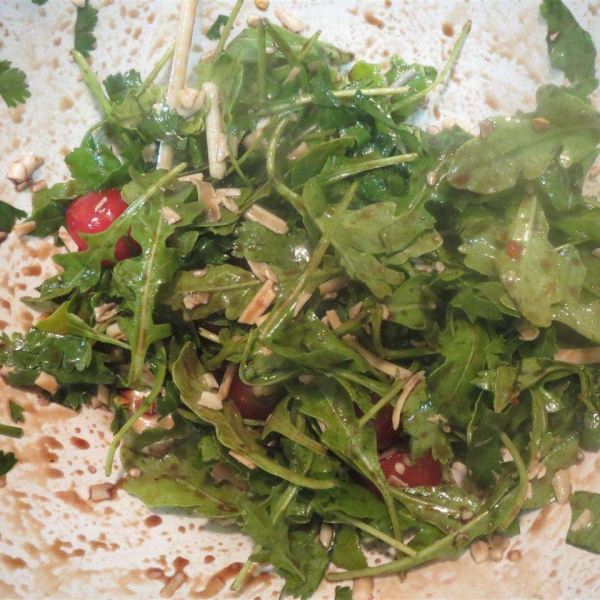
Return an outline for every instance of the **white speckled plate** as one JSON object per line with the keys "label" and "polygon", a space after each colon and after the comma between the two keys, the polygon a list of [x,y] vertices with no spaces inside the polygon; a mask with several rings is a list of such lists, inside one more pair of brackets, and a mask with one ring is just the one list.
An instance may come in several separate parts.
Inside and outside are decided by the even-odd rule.
{"label": "white speckled plate", "polygon": [[[235,598],[228,590],[227,573],[213,577],[236,561],[245,561],[251,546],[243,536],[217,526],[206,526],[202,519],[165,514],[153,515],[137,500],[118,490],[112,501],[89,502],[89,486],[105,481],[102,470],[108,444],[110,415],[103,411],[84,410],[78,414],[56,405],[47,406],[34,394],[13,390],[0,381],[0,422],[8,422],[8,399],[15,399],[26,408],[25,436],[20,440],[0,439],[0,448],[15,451],[20,461],[0,490],[0,598],[158,598],[177,582],[176,598],[208,597]],[[369,2],[357,0],[278,0],[309,24],[308,32],[323,29],[323,38],[356,52],[357,56],[384,62],[391,54],[440,67],[448,55],[453,39],[466,20],[471,19],[474,25],[452,78],[430,97],[421,123],[457,122],[472,129],[482,117],[533,108],[535,88],[543,82],[561,79],[549,70],[543,22],[538,14],[538,0],[380,0]],[[24,106],[8,110],[0,100],[0,173],[25,150],[32,150],[47,161],[35,176],[53,183],[67,179],[63,159],[98,115],[68,55],[72,45],[75,11],[69,0],[50,0],[40,9],[29,0],[0,0],[0,59],[8,59],[27,73],[33,95]],[[570,509],[553,505],[524,519],[522,535],[510,541],[509,560],[476,566],[468,555],[457,561],[440,563],[415,570],[404,580],[389,578],[376,582],[376,598],[600,598],[600,558],[563,545]],[[91,0],[100,9],[93,68],[103,75],[133,67],[147,74],[175,32],[178,4],[175,0]],[[0,328],[10,331],[26,329],[35,317],[21,302],[52,270],[50,243],[11,235],[0,247]],[[596,0],[569,0],[569,5],[600,47],[600,3]],[[228,3],[205,2],[196,32],[192,65],[207,47],[202,34],[219,13],[226,12]],[[573,474],[574,488],[600,491],[600,458],[590,456]],[[258,572],[242,598],[277,597],[278,580]],[[29,208],[29,194],[17,194],[4,178],[0,179],[0,197],[22,207]],[[252,0],[248,0],[239,24],[256,11]],[[324,585],[316,596],[331,599],[334,588]],[[111,481],[118,482],[122,472],[116,466]]]}

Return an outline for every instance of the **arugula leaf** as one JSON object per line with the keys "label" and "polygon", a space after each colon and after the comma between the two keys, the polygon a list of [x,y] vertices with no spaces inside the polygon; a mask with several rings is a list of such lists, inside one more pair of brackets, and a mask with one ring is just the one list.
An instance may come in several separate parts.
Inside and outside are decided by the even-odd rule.
{"label": "arugula leaf", "polygon": [[16,107],[18,103],[24,103],[26,99],[31,96],[26,79],[25,73],[19,69],[11,66],[11,62],[3,59],[0,63],[0,95],[6,103],[8,107]]}
{"label": "arugula leaf", "polygon": [[546,21],[548,26],[547,40],[551,63],[553,67],[562,70],[581,96],[586,96],[597,88],[598,81],[595,77],[595,65],[596,51],[591,35],[580,26],[562,0],[543,0],[540,6],[540,12]]}
{"label": "arugula leaf", "polygon": [[9,404],[11,419],[14,423],[24,422],[25,420],[23,415],[24,409],[20,405],[13,401],[9,399]]}
{"label": "arugula leaf", "polygon": [[345,586],[336,586],[335,591],[335,600],[352,600],[352,588]]}
{"label": "arugula leaf", "polygon": [[74,336],[46,333],[33,329],[24,336],[17,336],[12,340],[5,339],[0,354],[0,363],[13,368],[6,376],[7,383],[17,386],[32,386],[41,370],[54,376],[60,384],[108,384],[114,382],[114,375],[106,365],[107,357],[99,352],[93,352],[89,341]]}
{"label": "arugula leaf", "polygon": [[14,467],[17,461],[13,452],[6,453],[0,450],[0,477],[4,476],[7,473]]}
{"label": "arugula leaf", "polygon": [[83,56],[87,58],[95,47],[97,41],[95,36],[93,35],[93,31],[97,23],[98,17],[98,10],[92,6],[88,0],[84,8],[77,8],[77,16],[75,25],[74,42],[74,50],[80,52]]}
{"label": "arugula leaf", "polygon": [[447,180],[454,187],[484,194],[492,194],[512,187],[520,177],[530,180],[539,178],[555,158],[565,168],[582,160],[595,149],[600,141],[600,114],[587,103],[563,89],[548,85],[540,88],[537,93],[538,108],[534,114],[512,117],[498,117],[490,120],[494,129],[486,138],[479,137],[462,144],[449,159]]}
{"label": "arugula leaf", "polygon": [[233,517],[238,513],[237,504],[242,497],[240,490],[230,483],[215,484],[211,477],[209,468],[197,469],[192,464],[198,441],[197,436],[192,436],[182,445],[176,445],[174,450],[159,458],[153,457],[129,444],[123,447],[121,453],[126,470],[135,467],[141,468],[142,474],[139,478],[128,479],[123,486],[126,491],[138,497],[150,508],[173,507],[180,507],[201,516],[220,519]]}
{"label": "arugula leaf", "polygon": [[559,257],[547,238],[548,234],[548,225],[540,203],[535,197],[525,197],[520,205],[517,215],[506,231],[507,243],[515,246],[510,255],[509,250],[499,253],[495,261],[504,287],[522,314],[533,324],[540,327],[548,327],[552,320],[551,306],[561,300],[560,291],[557,284],[559,265]]}
{"label": "arugula leaf", "polygon": [[464,320],[457,320],[453,323],[450,323],[439,339],[440,353],[444,356],[445,361],[427,377],[427,388],[430,394],[432,404],[436,411],[455,423],[466,425],[475,399],[476,389],[471,382],[485,366],[485,348],[489,342],[489,338],[485,330],[479,324],[471,324]]}
{"label": "arugula leaf", "polygon": [[571,524],[567,535],[566,542],[571,545],[600,555],[600,494],[581,491],[576,491],[570,498],[570,503],[572,511]]}
{"label": "arugula leaf", "polygon": [[0,201],[0,232],[9,232],[12,228],[17,219],[23,218],[27,216],[25,212],[14,207],[4,201]]}
{"label": "arugula leaf", "polygon": [[228,17],[227,15],[220,14],[215,20],[211,26],[206,33],[206,37],[210,40],[218,40],[221,35],[221,28],[227,23]]}
{"label": "arugula leaf", "polygon": [[332,563],[338,567],[347,570],[364,568],[368,565],[362,550],[359,537],[355,529],[345,525],[343,525],[337,528],[334,541],[331,558]]}

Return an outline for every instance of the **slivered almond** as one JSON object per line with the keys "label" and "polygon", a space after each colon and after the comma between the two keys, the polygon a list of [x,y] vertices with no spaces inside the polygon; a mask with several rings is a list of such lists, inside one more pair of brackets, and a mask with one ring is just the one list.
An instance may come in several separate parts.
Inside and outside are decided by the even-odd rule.
{"label": "slivered almond", "polygon": [[333,536],[334,530],[332,526],[326,523],[322,523],[320,528],[319,535],[319,541],[324,548],[329,549],[331,546],[333,540]]}
{"label": "slivered almond", "polygon": [[196,307],[200,305],[205,305],[209,303],[210,299],[210,294],[205,292],[196,292],[185,295],[183,299],[183,304],[186,309],[191,310]]}
{"label": "slivered almond", "polygon": [[373,600],[374,581],[372,577],[366,577],[364,578],[360,578],[354,579],[352,592],[352,596],[353,600]]}
{"label": "slivered almond", "polygon": [[256,323],[256,319],[264,314],[276,297],[276,292],[274,289],[274,283],[271,279],[267,279],[257,293],[252,299],[248,305],[244,310],[238,319],[238,323],[251,325]]}
{"label": "slivered almond", "polygon": [[210,389],[218,389],[219,385],[216,379],[212,373],[208,372],[206,372],[202,377],[203,383]]}
{"label": "slivered almond", "polygon": [[293,317],[297,317],[304,305],[309,301],[312,296],[312,294],[308,292],[302,292],[299,297],[294,308]]}
{"label": "slivered almond", "polygon": [[104,483],[91,486],[89,490],[89,494],[90,500],[94,502],[98,502],[112,499],[113,495],[114,488],[114,484],[107,483]]}
{"label": "slivered almond", "polygon": [[52,375],[44,371],[41,371],[35,380],[34,384],[53,395],[58,391],[59,385],[55,377]]}
{"label": "slivered almond", "polygon": [[70,252],[78,252],[79,248],[75,241],[68,232],[64,226],[61,226],[58,231],[58,236],[63,243],[66,249]]}
{"label": "slivered almond", "polygon": [[425,378],[425,371],[419,371],[410,377],[403,388],[392,413],[392,425],[394,430],[398,430],[401,420],[401,412],[406,401],[409,396]]}
{"label": "slivered almond", "polygon": [[348,315],[350,319],[354,319],[358,317],[361,311],[363,306],[363,302],[358,302],[358,303],[351,307],[348,311]]}
{"label": "slivered almond", "polygon": [[237,372],[238,366],[232,363],[227,366],[227,367],[220,386],[219,387],[218,394],[221,399],[224,399],[228,397],[231,386]]}
{"label": "slivered almond", "polygon": [[285,220],[284,220],[258,205],[256,203],[244,211],[243,215],[246,220],[259,223],[268,229],[278,234],[286,234],[289,230],[289,228]]}
{"label": "slivered almond", "polygon": [[295,33],[299,33],[303,30],[305,26],[304,22],[284,9],[276,8],[274,11],[276,17],[280,21],[284,28]]}
{"label": "slivered almond", "polygon": [[342,275],[326,281],[319,285],[319,293],[324,296],[329,293],[337,292],[347,287],[349,280],[347,276]]}
{"label": "slivered almond", "polygon": [[203,391],[197,403],[198,407],[203,407],[212,410],[222,410],[223,406],[222,399],[218,393],[218,392]]}
{"label": "slivered almond", "polygon": [[182,220],[182,216],[170,207],[163,207],[160,212],[161,212],[161,216],[164,221],[169,224],[173,224],[177,223]]}
{"label": "slivered almond", "polygon": [[557,361],[573,364],[600,364],[600,347],[593,347],[591,348],[584,348],[564,349],[560,350],[556,353],[554,358]]}
{"label": "slivered almond", "polygon": [[236,460],[251,470],[256,469],[256,464],[251,460],[245,456],[237,452],[231,450],[227,453]]}
{"label": "slivered almond", "polygon": [[569,501],[569,497],[571,493],[571,484],[569,472],[566,470],[557,470],[552,479],[552,484],[555,494],[557,504],[564,505]]}
{"label": "slivered almond", "polygon": [[271,269],[267,263],[260,262],[249,259],[247,259],[248,264],[250,268],[253,273],[263,284],[266,280],[270,279],[276,283],[278,282],[277,276],[275,272]]}
{"label": "slivered almond", "polygon": [[20,238],[30,233],[35,230],[36,226],[36,221],[26,221],[24,222],[18,223],[14,225],[13,230],[16,236]]}
{"label": "slivered almond", "polygon": [[588,528],[592,524],[593,520],[593,516],[591,512],[588,508],[585,508],[579,516],[573,523],[570,528],[570,531],[576,532]]}
{"label": "slivered almond", "polygon": [[106,303],[94,308],[94,317],[96,322],[99,323],[105,322],[109,320],[117,314],[118,310],[115,303]]}

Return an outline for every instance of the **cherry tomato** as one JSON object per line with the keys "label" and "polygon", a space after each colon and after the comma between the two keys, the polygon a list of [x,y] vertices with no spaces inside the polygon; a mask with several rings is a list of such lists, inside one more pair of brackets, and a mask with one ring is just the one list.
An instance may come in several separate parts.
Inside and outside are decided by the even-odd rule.
{"label": "cherry tomato", "polygon": [[254,395],[252,386],[246,384],[236,375],[230,387],[228,397],[234,402],[243,419],[262,420],[266,420],[275,407],[272,396],[256,396]]}
{"label": "cherry tomato", "polygon": [[[375,430],[377,443],[377,450],[381,451],[386,449],[393,445],[402,435],[402,429],[400,426],[397,431],[393,429],[392,420],[393,407],[388,404],[380,410],[372,421]],[[375,405],[381,398],[374,393],[370,395]]]}
{"label": "cherry tomato", "polygon": [[390,481],[390,478],[395,477],[408,487],[429,486],[436,486],[442,484],[442,471],[440,462],[434,459],[431,454],[427,454],[414,461],[410,457],[410,452],[406,450],[393,450],[381,456],[379,460],[382,470],[387,480],[393,485],[395,480]]}
{"label": "cherry tomato", "polygon": [[[128,205],[122,198],[119,190],[109,190],[105,192],[91,192],[80,197],[71,203],[66,212],[66,219],[67,229],[70,235],[77,244],[80,251],[87,250],[88,244],[78,234],[92,234],[104,231],[127,209]],[[139,253],[141,247],[129,236],[124,236],[118,240],[115,247],[114,256],[116,261],[123,260]]]}

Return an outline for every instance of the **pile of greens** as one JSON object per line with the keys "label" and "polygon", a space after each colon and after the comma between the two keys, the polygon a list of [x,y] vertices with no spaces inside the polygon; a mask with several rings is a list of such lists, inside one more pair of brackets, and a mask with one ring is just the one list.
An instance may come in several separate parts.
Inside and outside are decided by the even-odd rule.
{"label": "pile of greens", "polygon": [[[101,108],[102,119],[66,159],[73,178],[34,195],[35,235],[55,234],[71,201],[85,192],[119,188],[130,207],[105,232],[87,237],[88,250],[55,256],[62,273],[44,282],[32,306],[55,307],[24,336],[4,337],[0,358],[12,386],[31,386],[43,370],[61,384],[52,400],[75,409],[94,398],[99,385],[109,386],[115,436],[108,465],[119,442],[124,469],[139,468],[142,476],[128,480],[124,488],[152,507],[178,507],[213,519],[234,520],[257,546],[233,587],[239,587],[252,562],[272,564],[285,581],[284,593],[309,598],[324,577],[334,581],[401,572],[428,561],[457,555],[477,539],[519,533],[518,515],[554,501],[553,475],[581,460],[581,450],[600,450],[600,372],[597,365],[555,360],[559,351],[600,346],[600,257],[600,203],[582,194],[583,181],[598,153],[600,117],[587,96],[596,86],[593,43],[560,0],[543,1],[551,63],[564,71],[571,85],[540,87],[535,112],[487,119],[476,138],[458,127],[430,135],[409,123],[425,95],[444,78],[458,54],[467,26],[443,72],[393,57],[386,72],[318,40],[319,33],[307,39],[264,21],[224,44],[236,13],[229,17],[213,57],[195,67],[198,89],[205,82],[217,83],[229,151],[226,177],[220,182],[208,177],[205,108],[186,119],[164,104],[164,88],[153,82],[169,53],[145,81],[133,70],[98,81],[83,57],[76,57],[85,81]],[[380,468],[372,421],[356,416],[373,409],[373,393],[394,405],[407,379],[377,371],[347,336],[374,355],[427,378],[408,397],[401,412],[405,441],[414,459],[430,453],[445,466],[443,486],[409,488],[390,486]],[[219,379],[232,363],[246,383],[277,391],[279,403],[267,422],[243,420],[231,400],[220,411],[197,405],[211,372]],[[262,285],[246,261],[265,262],[278,279],[276,298],[260,326],[241,325],[237,320]],[[209,220],[196,186],[178,178],[198,172],[217,188],[239,188],[236,212],[221,206],[221,219]],[[576,518],[585,508],[593,513],[592,523],[569,534],[568,543],[600,553],[600,502],[596,494],[577,494]],[[288,233],[277,233],[241,217],[255,203],[286,221]],[[378,538],[399,553],[394,561],[368,568],[362,544]],[[152,428],[135,435],[131,424],[151,407],[175,420],[172,429]],[[128,232],[141,245],[140,255],[112,264],[115,243]],[[175,146],[175,169],[156,170],[156,149],[161,142]],[[123,387],[149,393],[133,416],[120,402]],[[115,302],[117,312],[108,322],[96,323],[93,308]],[[320,295],[318,286],[339,276],[348,284],[334,294]],[[323,521],[335,529],[329,549],[317,539]],[[185,297],[206,292],[208,301],[186,308]],[[343,322],[336,330],[322,321],[333,310]],[[456,462],[466,465],[467,481],[455,483]],[[166,206],[182,217],[172,224],[161,216]],[[106,332],[112,322],[125,334],[116,339]],[[294,161],[287,156],[301,146],[303,151]],[[343,571],[325,575],[331,563]],[[338,588],[339,598],[348,597],[349,588]],[[311,298],[295,312],[300,296]],[[528,481],[533,468],[541,475]]]}

